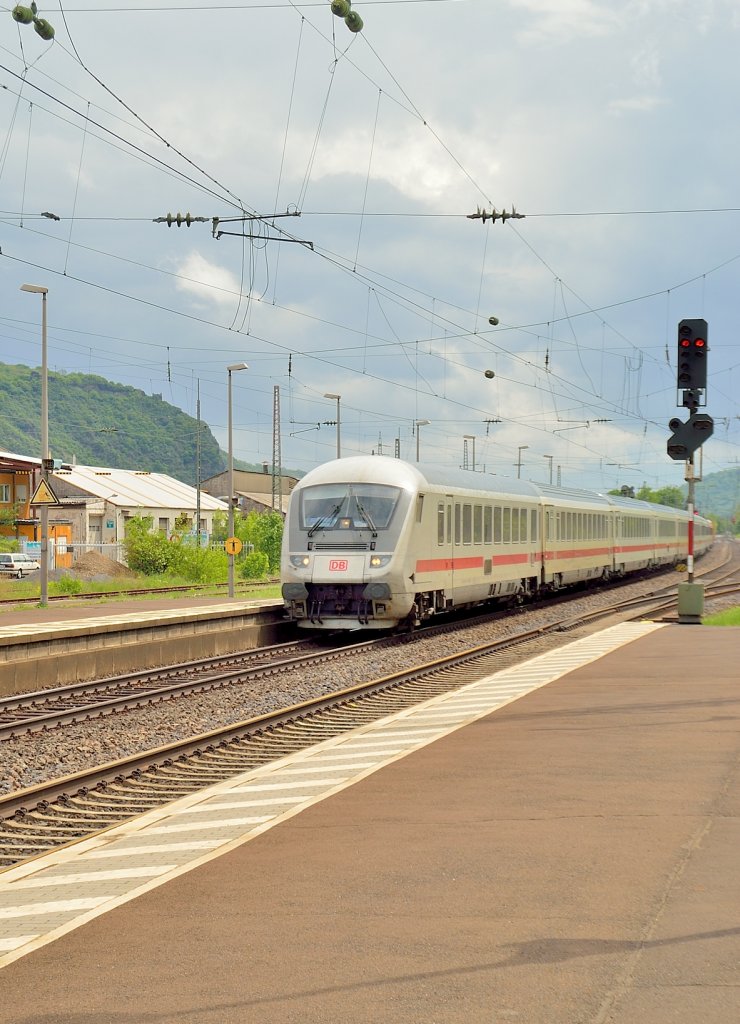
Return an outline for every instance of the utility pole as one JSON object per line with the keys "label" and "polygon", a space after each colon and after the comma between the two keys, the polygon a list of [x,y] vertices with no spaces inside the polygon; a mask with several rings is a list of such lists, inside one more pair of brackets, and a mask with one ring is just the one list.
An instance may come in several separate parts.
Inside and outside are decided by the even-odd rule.
{"label": "utility pole", "polygon": [[197,547],[201,548],[201,532],[200,528],[201,516],[201,427],[199,378],[197,384],[196,415],[197,422],[196,435],[196,517],[195,528],[197,540]]}

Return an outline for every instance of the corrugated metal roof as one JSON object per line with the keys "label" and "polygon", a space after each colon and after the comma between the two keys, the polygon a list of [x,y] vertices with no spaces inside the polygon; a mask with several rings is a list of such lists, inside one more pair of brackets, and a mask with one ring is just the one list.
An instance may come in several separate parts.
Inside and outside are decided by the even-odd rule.
{"label": "corrugated metal roof", "polygon": [[[34,468],[41,468],[41,459],[18,454],[2,450],[0,450],[0,464],[4,464],[17,465],[21,464],[25,467]],[[62,462],[63,468],[69,468],[68,464]]]}
{"label": "corrugated metal roof", "polygon": [[[193,510],[196,506],[196,489],[165,474],[77,465],[68,470],[56,471],[52,476],[80,490],[104,499],[113,505],[134,510],[138,508],[159,508]],[[227,504],[201,491],[201,509],[205,511],[227,510]]]}
{"label": "corrugated metal roof", "polygon": [[[272,495],[265,492],[249,492],[241,490],[235,490],[236,497],[243,497],[263,506],[268,509],[272,509]],[[281,507],[283,514],[287,513],[288,504],[290,499],[290,495],[281,495]]]}

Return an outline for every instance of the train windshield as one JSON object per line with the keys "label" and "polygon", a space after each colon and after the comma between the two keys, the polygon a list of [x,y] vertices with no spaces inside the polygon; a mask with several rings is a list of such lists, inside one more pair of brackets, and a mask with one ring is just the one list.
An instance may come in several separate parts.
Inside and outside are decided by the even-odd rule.
{"label": "train windshield", "polygon": [[300,526],[311,534],[318,530],[359,529],[381,530],[388,527],[401,493],[400,488],[385,485],[368,483],[339,483],[307,487],[300,492]]}

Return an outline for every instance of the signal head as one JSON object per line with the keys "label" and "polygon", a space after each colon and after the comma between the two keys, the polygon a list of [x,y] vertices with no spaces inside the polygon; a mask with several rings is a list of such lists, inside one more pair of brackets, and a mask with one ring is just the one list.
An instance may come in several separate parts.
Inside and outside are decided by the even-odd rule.
{"label": "signal head", "polygon": [[706,356],[708,349],[708,326],[706,321],[702,319],[685,319],[679,323],[678,330],[677,388],[687,390],[706,390],[707,369]]}

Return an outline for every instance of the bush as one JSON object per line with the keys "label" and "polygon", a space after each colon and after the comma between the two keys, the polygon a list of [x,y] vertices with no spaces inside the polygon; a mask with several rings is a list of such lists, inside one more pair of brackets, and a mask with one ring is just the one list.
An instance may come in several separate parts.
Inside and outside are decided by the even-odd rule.
{"label": "bush", "polygon": [[238,565],[238,572],[241,577],[246,580],[259,580],[267,578],[269,569],[269,560],[268,555],[263,552],[257,551],[251,551]]}
{"label": "bush", "polygon": [[190,582],[205,583],[219,583],[225,581],[227,573],[227,556],[223,551],[199,547],[183,542],[179,533],[170,541],[164,534],[151,532],[152,517],[133,517],[128,521],[125,543],[126,556],[129,567],[148,576],[171,574]]}
{"label": "bush", "polygon": [[192,582],[205,583],[219,583],[225,581],[227,574],[227,556],[223,550],[198,547],[194,545],[175,542],[169,542],[169,554],[168,569],[175,574]]}
{"label": "bush", "polygon": [[83,590],[83,585],[80,580],[68,575],[63,575],[56,583],[54,588],[58,593],[71,595],[78,594]]}
{"label": "bush", "polygon": [[124,544],[128,566],[133,570],[148,575],[156,575],[164,573],[168,570],[170,557],[170,543],[164,535],[150,532],[153,521],[152,517],[141,517],[137,516],[130,519],[127,524],[126,534]]}

